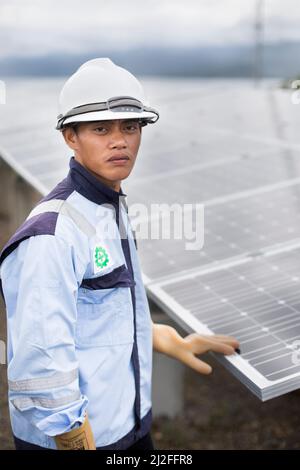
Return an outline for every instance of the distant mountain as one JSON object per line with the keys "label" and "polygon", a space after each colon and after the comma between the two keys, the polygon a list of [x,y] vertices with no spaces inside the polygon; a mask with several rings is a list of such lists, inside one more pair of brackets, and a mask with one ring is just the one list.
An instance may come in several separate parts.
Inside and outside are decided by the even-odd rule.
{"label": "distant mountain", "polygon": [[[127,68],[138,75],[186,76],[191,77],[253,77],[254,63],[254,47],[249,45],[225,45],[221,46],[195,47],[191,48],[138,48],[125,51],[118,50],[98,49],[83,54],[73,55],[67,54],[30,57],[12,57],[0,59],[0,78],[7,76],[57,76],[68,75],[74,72],[80,64],[89,59],[96,57],[109,57],[118,64]],[[263,77],[279,77],[286,78],[300,73],[300,42],[282,42],[264,45],[263,54]]]}

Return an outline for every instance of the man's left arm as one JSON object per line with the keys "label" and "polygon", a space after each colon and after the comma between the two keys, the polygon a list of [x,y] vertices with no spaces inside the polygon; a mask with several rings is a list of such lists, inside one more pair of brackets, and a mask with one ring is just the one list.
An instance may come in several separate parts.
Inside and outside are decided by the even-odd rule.
{"label": "man's left arm", "polygon": [[221,335],[201,335],[197,333],[190,334],[185,337],[180,336],[176,329],[168,325],[153,323],[152,321],[153,341],[153,349],[156,351],[167,355],[178,360],[202,374],[210,374],[212,371],[212,367],[197,357],[197,355],[211,351],[227,355],[232,355],[239,346],[239,342],[233,337]]}

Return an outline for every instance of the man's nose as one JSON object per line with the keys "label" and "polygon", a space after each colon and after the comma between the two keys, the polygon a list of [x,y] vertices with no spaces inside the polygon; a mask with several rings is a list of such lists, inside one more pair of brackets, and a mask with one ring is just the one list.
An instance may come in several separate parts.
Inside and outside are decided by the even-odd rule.
{"label": "man's nose", "polygon": [[127,145],[127,143],[124,135],[121,130],[118,126],[114,126],[114,127],[111,132],[111,136],[110,145],[113,147],[126,147]]}

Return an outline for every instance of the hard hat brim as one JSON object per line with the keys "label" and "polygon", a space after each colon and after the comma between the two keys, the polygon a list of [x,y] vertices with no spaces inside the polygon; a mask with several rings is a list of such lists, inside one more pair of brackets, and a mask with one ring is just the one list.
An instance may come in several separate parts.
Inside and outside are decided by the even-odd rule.
{"label": "hard hat brim", "polygon": [[69,117],[64,120],[63,125],[71,123],[82,122],[94,121],[113,120],[121,119],[125,120],[130,119],[145,119],[150,121],[154,121],[157,119],[157,115],[151,112],[145,112],[147,111],[139,112],[112,112],[114,111],[99,111],[86,113],[73,116]]}

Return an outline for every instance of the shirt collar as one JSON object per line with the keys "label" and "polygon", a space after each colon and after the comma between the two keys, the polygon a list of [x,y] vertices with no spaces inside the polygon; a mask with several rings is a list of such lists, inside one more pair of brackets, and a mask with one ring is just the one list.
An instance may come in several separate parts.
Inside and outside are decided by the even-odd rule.
{"label": "shirt collar", "polygon": [[72,156],[69,163],[70,170],[69,172],[69,176],[71,179],[74,186],[75,190],[84,196],[88,199],[98,204],[106,202],[113,202],[119,205],[120,199],[126,206],[125,199],[126,195],[121,188],[119,192],[114,190],[100,181],[100,180],[84,167]]}

